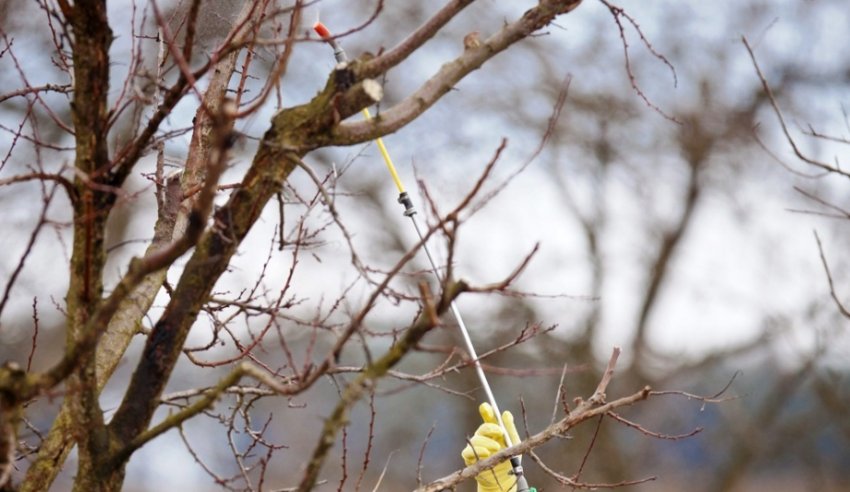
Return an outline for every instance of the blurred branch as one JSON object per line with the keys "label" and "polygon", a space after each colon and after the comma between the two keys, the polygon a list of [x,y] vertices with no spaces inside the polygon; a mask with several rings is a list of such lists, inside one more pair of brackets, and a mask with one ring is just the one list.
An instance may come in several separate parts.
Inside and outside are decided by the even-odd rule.
{"label": "blurred branch", "polygon": [[796,211],[802,213],[809,213],[826,217],[843,219],[844,220],[850,219],[850,211],[849,211],[822,198],[806,190],[799,186],[794,186],[794,190],[801,194],[806,198],[837,213],[831,214],[825,212],[813,211]]}
{"label": "blurred branch", "polygon": [[781,128],[786,140],[791,147],[795,155],[802,161],[826,172],[833,173],[850,178],[850,173],[842,170],[838,167],[824,162],[813,159],[805,155],[799,148],[789,131],[781,110],[766,78],[760,68],[754,53],[746,37],[741,37],[742,41],[751,59],[753,66],[780,124]]}
{"label": "blurred branch", "polygon": [[[700,177],[700,169],[703,159],[707,158],[707,152],[703,151],[692,152],[688,162],[689,178],[688,186],[684,199],[684,207],[676,224],[671,228],[663,233],[658,248],[658,252],[650,268],[650,278],[642,301],[636,326],[633,344],[634,360],[634,367],[639,368],[638,373],[645,377],[641,370],[647,350],[647,340],[648,322],[652,311],[656,306],[659,293],[668,276],[672,263],[672,259],[692,220],[702,189]],[[713,138],[704,135],[694,138]]]}
{"label": "blurred branch", "polygon": [[55,92],[67,94],[72,90],[70,84],[46,84],[39,86],[28,86],[21,89],[3,94],[0,94],[0,103],[14,97],[24,96],[30,94],[42,92]]}
{"label": "blurred branch", "polygon": [[[187,62],[191,62],[197,25],[198,17],[202,0],[192,0],[186,16],[185,25],[185,34],[183,42],[182,59]],[[152,1],[151,4],[159,22],[159,13],[156,7],[156,1]],[[161,24],[160,29],[167,27]]]}
{"label": "blurred branch", "polygon": [[843,417],[850,414],[850,399],[838,389],[847,387],[846,381],[842,382],[841,378],[846,376],[836,375],[828,380],[825,376],[819,376],[814,379],[814,388],[818,397],[823,404],[825,409],[832,414],[832,422],[839,427],[844,434],[846,439],[850,439],[850,423]]}
{"label": "blurred branch", "polygon": [[821,261],[827,278],[831,296],[840,313],[846,318],[850,318],[850,312],[837,295],[833,279],[823,248],[820,238],[816,231],[814,231],[814,235],[817,245]]}
{"label": "blurred branch", "polygon": [[655,386],[662,385],[672,380],[686,379],[690,377],[698,377],[697,375],[719,365],[737,358],[741,358],[756,353],[761,350],[779,334],[787,332],[791,327],[786,325],[780,328],[764,327],[759,335],[750,340],[725,350],[708,353],[698,360],[681,362],[677,356],[667,361],[674,364],[672,369],[664,376],[654,379]]}
{"label": "blurred branch", "polygon": [[37,180],[38,181],[54,181],[65,189],[68,197],[72,204],[76,203],[78,199],[78,193],[73,183],[69,180],[59,174],[40,172],[33,173],[25,174],[2,179],[0,179],[0,186],[6,186],[12,184]]}
{"label": "blurred branch", "polygon": [[740,416],[726,426],[737,445],[729,447],[729,453],[725,462],[717,467],[712,474],[712,480],[708,486],[708,490],[733,490],[753,461],[769,453],[778,451],[778,447],[770,448],[765,439],[759,438],[761,436],[772,436],[776,438],[781,431],[779,427],[779,418],[794,394],[811,374],[817,359],[817,354],[809,357],[799,368],[780,377],[766,393],[765,397],[759,403],[757,408],[749,416],[742,418]]}
{"label": "blurred branch", "polygon": [[25,264],[35,245],[38,236],[43,227],[48,222],[47,213],[58,186],[54,184],[49,190],[45,197],[41,212],[36,225],[30,234],[27,244],[21,257],[13,271],[9,276],[3,291],[2,299],[0,299],[0,316],[3,313],[11,294],[12,289]]}

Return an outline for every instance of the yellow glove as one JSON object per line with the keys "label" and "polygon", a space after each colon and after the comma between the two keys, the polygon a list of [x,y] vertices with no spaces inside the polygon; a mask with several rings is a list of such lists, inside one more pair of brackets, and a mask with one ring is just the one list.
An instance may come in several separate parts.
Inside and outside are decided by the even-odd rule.
{"label": "yellow glove", "polygon": [[[467,466],[484,459],[507,447],[505,441],[503,430],[499,425],[493,407],[488,403],[482,403],[479,407],[479,412],[484,422],[476,431],[474,435],[462,452],[462,456]],[[485,471],[475,477],[478,484],[477,492],[516,492],[515,480],[510,462],[505,461],[493,468]],[[520,443],[520,439],[515,426],[512,414],[505,410],[502,414],[502,419],[514,444]]]}

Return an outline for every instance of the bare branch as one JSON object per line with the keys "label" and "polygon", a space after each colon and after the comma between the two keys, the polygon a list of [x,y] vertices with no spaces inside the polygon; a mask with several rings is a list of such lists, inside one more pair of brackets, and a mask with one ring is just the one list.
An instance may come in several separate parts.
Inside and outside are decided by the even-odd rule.
{"label": "bare branch", "polygon": [[612,489],[645,483],[656,480],[656,477],[653,476],[635,480],[626,480],[614,483],[591,483],[581,482],[561,474],[547,466],[537,455],[534,451],[529,451],[529,455],[535,462],[539,466],[543,469],[546,474],[554,478],[560,483],[565,486],[569,486],[573,489],[583,489],[587,490],[606,489]]}
{"label": "bare branch", "polygon": [[488,470],[514,456],[525,454],[531,450],[556,437],[564,435],[568,431],[583,422],[595,417],[604,415],[617,408],[630,405],[649,398],[651,394],[650,388],[646,387],[640,391],[625,397],[605,403],[605,394],[613,373],[620,350],[615,348],[604,373],[596,389],[591,397],[586,400],[580,400],[578,405],[568,416],[518,444],[502,450],[459,471],[417,489],[416,492],[435,492],[450,488],[461,482],[477,475],[483,471]]}
{"label": "bare branch", "polygon": [[665,118],[675,123],[682,123],[673,116],[665,112],[649,99],[637,82],[636,78],[631,65],[631,60],[629,52],[629,45],[625,33],[621,18],[625,18],[628,23],[633,27],[640,37],[641,41],[654,57],[659,60],[669,68],[672,74],[674,88],[678,81],[675,69],[665,56],[658,52],[645,36],[637,21],[622,8],[612,4],[606,0],[599,1],[608,8],[613,17],[618,28],[624,52],[625,68],[632,88],[644,102],[647,106]]}
{"label": "bare branch", "polygon": [[786,140],[791,147],[795,155],[801,160],[819,169],[846,177],[850,178],[850,173],[846,172],[835,166],[811,158],[805,155],[799,148],[790,133],[781,110],[766,78],[760,68],[754,53],[746,37],[741,36],[742,41],[751,59],[754,68],[780,124],[781,128]]}
{"label": "bare branch", "polygon": [[444,6],[417,29],[396,46],[366,63],[361,70],[361,77],[375,78],[386,72],[403,61],[432,37],[444,26],[475,0],[452,0]]}
{"label": "bare branch", "polygon": [[827,278],[831,296],[840,313],[846,318],[850,318],[850,311],[839,298],[836,292],[831,272],[827,261],[825,255],[821,241],[816,231],[814,231],[814,235],[817,245],[821,261]]}
{"label": "bare branch", "polygon": [[58,174],[39,172],[15,176],[8,178],[0,179],[0,186],[4,186],[12,184],[26,182],[35,180],[44,181],[54,181],[63,187],[72,203],[76,203],[78,196],[77,191],[73,183],[66,178]]}
{"label": "bare branch", "polygon": [[422,86],[396,105],[384,111],[373,120],[341,124],[335,128],[326,144],[331,145],[350,145],[367,141],[396,131],[420,115],[448,92],[463,78],[502,51],[550,23],[559,15],[570,12],[580,4],[582,0],[542,0],[537,6],[529,10],[518,20],[505,26],[495,34],[481,42],[479,46],[467,49],[459,57],[443,65],[438,72],[427,81]]}
{"label": "bare branch", "polygon": [[40,86],[28,86],[21,89],[3,94],[0,94],[0,103],[12,98],[40,92],[55,92],[67,94],[72,90],[69,84],[45,84]]}

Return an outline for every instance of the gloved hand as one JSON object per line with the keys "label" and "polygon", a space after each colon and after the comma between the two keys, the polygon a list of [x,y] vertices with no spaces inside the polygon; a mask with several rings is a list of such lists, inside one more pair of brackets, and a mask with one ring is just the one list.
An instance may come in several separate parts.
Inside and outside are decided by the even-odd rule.
{"label": "gloved hand", "polygon": [[[467,466],[484,459],[507,447],[502,429],[499,425],[494,411],[491,405],[485,402],[479,406],[479,412],[484,422],[476,431],[474,435],[462,452],[462,456]],[[511,473],[512,468],[509,460],[501,463],[492,469],[484,471],[475,477],[478,484],[478,492],[516,492],[515,476]],[[502,414],[502,419],[514,444],[520,443],[520,439],[515,426],[512,414],[505,410]]]}

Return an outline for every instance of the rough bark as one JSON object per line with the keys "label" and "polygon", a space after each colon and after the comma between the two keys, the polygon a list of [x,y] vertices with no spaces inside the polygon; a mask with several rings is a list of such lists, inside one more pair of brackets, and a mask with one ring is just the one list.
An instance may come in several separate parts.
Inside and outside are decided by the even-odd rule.
{"label": "rough bark", "polygon": [[[68,322],[68,352],[73,351],[76,343],[82,338],[89,319],[99,305],[103,290],[102,275],[106,257],[104,246],[106,220],[116,197],[111,189],[100,186],[107,171],[109,160],[106,136],[108,127],[107,98],[109,90],[109,50],[113,37],[108,23],[105,0],[80,0],[74,4],[70,21],[74,37],[74,93],[71,105],[76,144],[76,168],[75,187],[80,198],[74,209],[74,227],[70,282],[66,299]],[[99,405],[94,357],[88,356],[82,358],[66,385],[70,407],[70,417],[74,420],[73,435],[79,449],[79,477],[91,477],[106,450],[106,437],[102,411]]]}

